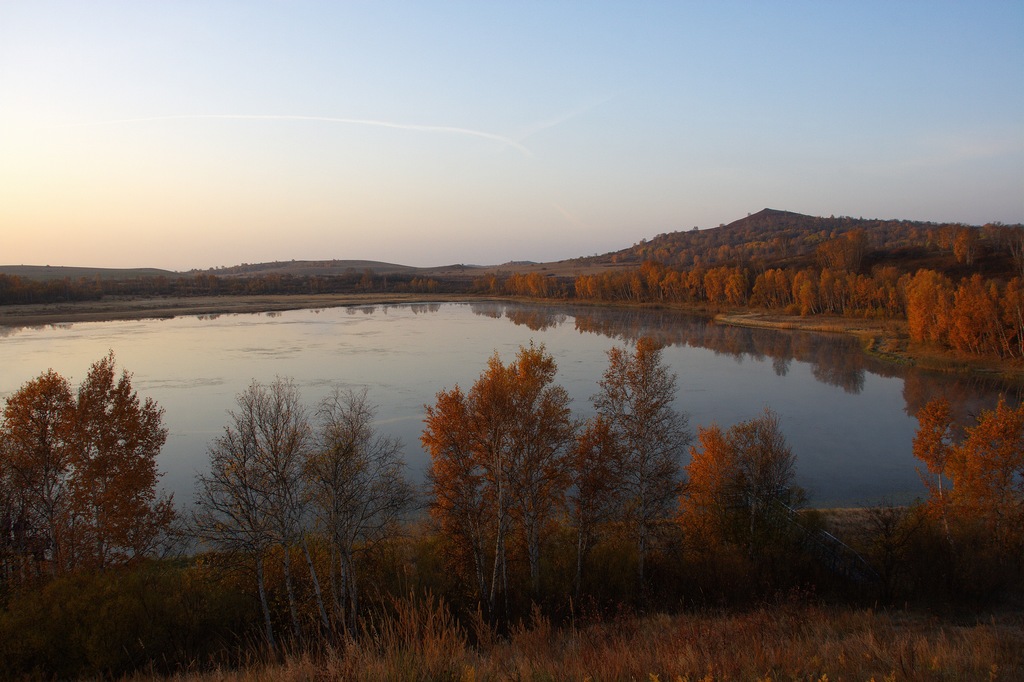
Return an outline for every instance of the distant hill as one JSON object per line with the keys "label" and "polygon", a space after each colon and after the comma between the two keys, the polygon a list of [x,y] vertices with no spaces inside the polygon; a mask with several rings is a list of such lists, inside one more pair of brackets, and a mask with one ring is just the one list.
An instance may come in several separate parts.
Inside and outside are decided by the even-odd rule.
{"label": "distant hill", "polygon": [[[938,223],[897,219],[868,219],[845,216],[815,217],[787,211],[766,208],[743,218],[715,228],[670,232],[646,239],[630,247],[606,254],[576,259],[571,262],[588,265],[613,264],[620,266],[637,266],[648,260],[674,267],[734,265],[756,267],[806,267],[814,264],[817,250],[822,244],[855,230],[864,232],[868,251],[863,264],[868,268],[876,264],[895,265],[907,271],[928,267],[957,277],[978,272],[990,276],[1010,275],[1011,261],[999,242],[1012,232],[1006,228],[1021,228],[996,224],[977,227],[954,223]],[[978,259],[969,267],[958,264],[953,255],[953,244],[957,231],[969,228],[977,233],[983,246]]]}
{"label": "distant hill", "polygon": [[111,268],[50,266],[14,265],[0,265],[0,274],[13,276],[32,281],[48,281],[68,279],[75,281],[82,279],[121,280],[156,277],[177,277],[181,274],[172,271],[153,268]]}
{"label": "distant hill", "polygon": [[569,277],[638,266],[648,260],[675,268],[708,267],[724,265],[761,268],[800,268],[813,266],[819,246],[856,229],[864,232],[868,251],[862,264],[867,269],[879,264],[898,266],[906,272],[928,267],[955,277],[979,272],[989,277],[1011,274],[1010,260],[1001,242],[1018,226],[988,225],[975,228],[980,236],[980,256],[968,267],[952,257],[955,232],[968,226],[956,223],[939,223],[894,219],[868,219],[845,216],[816,217],[788,211],[766,208],[738,220],[712,228],[686,230],[660,234],[623,249],[599,255],[549,262],[516,261],[495,265],[452,265],[422,268],[369,260],[296,260],[236,265],[181,273],[151,268],[126,269],[36,266],[0,266],[0,274],[13,275],[32,281],[97,279],[105,281],[161,277],[176,278],[209,275],[227,279],[271,276],[312,277],[342,277],[356,275],[423,277],[457,281],[488,275],[507,275],[514,272]]}
{"label": "distant hill", "polygon": [[427,269],[382,262],[366,260],[324,260],[320,261],[302,260],[291,260],[251,264],[245,263],[235,266],[218,268],[202,271],[193,271],[188,274],[212,274],[218,276],[246,276],[276,274],[298,276],[331,276],[358,273],[371,272],[376,275],[399,274],[417,274]]}

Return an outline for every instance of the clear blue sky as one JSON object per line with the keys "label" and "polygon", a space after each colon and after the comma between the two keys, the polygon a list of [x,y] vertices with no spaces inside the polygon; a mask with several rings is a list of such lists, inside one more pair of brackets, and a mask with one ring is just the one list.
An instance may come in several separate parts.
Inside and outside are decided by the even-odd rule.
{"label": "clear blue sky", "polygon": [[766,207],[812,214],[980,223],[1024,221],[1024,2],[513,2],[212,2],[0,0],[0,263],[161,267],[178,270],[269,260],[355,258],[419,265],[561,259],[622,248],[662,232],[719,225]]}

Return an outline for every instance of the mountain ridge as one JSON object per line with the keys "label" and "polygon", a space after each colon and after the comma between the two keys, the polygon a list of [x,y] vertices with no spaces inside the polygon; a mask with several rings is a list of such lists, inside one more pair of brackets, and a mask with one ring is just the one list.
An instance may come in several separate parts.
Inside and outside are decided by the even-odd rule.
{"label": "mountain ridge", "polygon": [[845,216],[818,217],[780,209],[765,208],[732,222],[709,228],[671,231],[643,239],[632,246],[602,254],[547,262],[521,261],[490,265],[457,264],[427,267],[417,267],[372,260],[337,259],[274,261],[177,272],[155,268],[101,268],[73,266],[0,265],[0,274],[40,281],[92,278],[103,280],[208,275],[227,278],[271,275],[292,276],[332,276],[368,273],[376,276],[387,275],[459,277],[517,271],[567,275],[583,271],[637,265],[647,260],[673,266],[685,267],[765,259],[792,265],[807,263],[820,243],[856,229],[865,230],[879,247],[907,250],[907,236],[965,227],[962,223],[939,223],[900,219],[868,219]]}

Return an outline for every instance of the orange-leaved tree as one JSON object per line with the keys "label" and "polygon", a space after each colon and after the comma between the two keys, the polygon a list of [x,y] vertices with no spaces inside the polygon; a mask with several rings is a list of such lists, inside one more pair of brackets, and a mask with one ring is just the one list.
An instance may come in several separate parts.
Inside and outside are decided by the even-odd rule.
{"label": "orange-leaved tree", "polygon": [[426,406],[425,428],[420,439],[432,458],[428,476],[433,494],[431,513],[452,541],[463,567],[472,566],[478,600],[485,601],[491,614],[496,613],[499,593],[508,600],[508,540],[513,530],[520,531],[527,552],[531,587],[535,593],[539,587],[540,553],[544,533],[563,501],[566,484],[566,459],[575,434],[566,390],[554,384],[556,363],[542,346],[521,347],[514,361],[505,366],[496,353],[467,394],[458,387],[438,393],[436,404]]}
{"label": "orange-leaved tree", "polygon": [[67,567],[66,545],[71,517],[70,483],[72,430],[74,426],[74,399],[69,381],[51,369],[25,384],[7,399],[0,426],[0,520],[2,527],[0,546],[4,563],[10,566],[7,575],[57,574]]}
{"label": "orange-leaved tree", "polygon": [[932,495],[931,508],[948,523],[952,520],[977,524],[987,532],[997,545],[1009,551],[1019,552],[1024,542],[1024,534],[1020,531],[1024,523],[1024,404],[1011,408],[1002,397],[994,409],[982,411],[973,424],[965,427],[961,438],[956,438],[948,401],[940,398],[927,403],[918,413],[919,428],[914,440],[914,455],[926,464],[930,476],[921,475]]}
{"label": "orange-leaved tree", "polygon": [[803,491],[794,484],[795,458],[782,433],[777,415],[767,407],[759,417],[739,423],[724,431],[716,425],[698,429],[699,448],[691,447],[691,461],[686,467],[687,479],[680,502],[680,519],[684,527],[701,543],[713,547],[722,542],[734,543],[744,548],[752,557],[777,540],[774,530],[780,526],[776,519],[786,517],[789,509],[803,502]]}
{"label": "orange-leaved tree", "polygon": [[73,537],[75,563],[103,568],[151,552],[169,527],[175,515],[171,498],[158,496],[156,458],[167,438],[167,430],[163,425],[163,410],[150,398],[141,401],[131,382],[131,374],[126,371],[117,374],[115,358],[112,352],[91,366],[78,390],[71,464],[76,474],[72,477]]}
{"label": "orange-leaved tree", "polygon": [[117,373],[113,352],[93,364],[75,394],[66,378],[51,370],[28,382],[7,399],[0,422],[0,493],[4,562],[18,564],[16,575],[25,576],[63,573],[84,568],[102,569],[151,554],[165,537],[175,517],[172,499],[158,495],[156,457],[167,437],[162,410],[152,399],[141,400],[131,385],[131,373]]}

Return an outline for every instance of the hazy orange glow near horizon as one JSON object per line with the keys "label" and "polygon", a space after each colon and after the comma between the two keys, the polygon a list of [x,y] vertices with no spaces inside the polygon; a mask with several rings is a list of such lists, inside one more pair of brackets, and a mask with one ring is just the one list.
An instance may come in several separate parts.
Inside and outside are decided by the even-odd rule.
{"label": "hazy orange glow near horizon", "polygon": [[0,264],[155,267],[179,270],[288,259],[371,259],[418,266],[560,259],[619,249],[663,232],[724,224],[767,206],[809,214],[980,223],[1024,221],[1024,11],[1022,3],[733,3],[632,5],[560,3],[521,6],[486,3],[150,3],[0,2]]}

